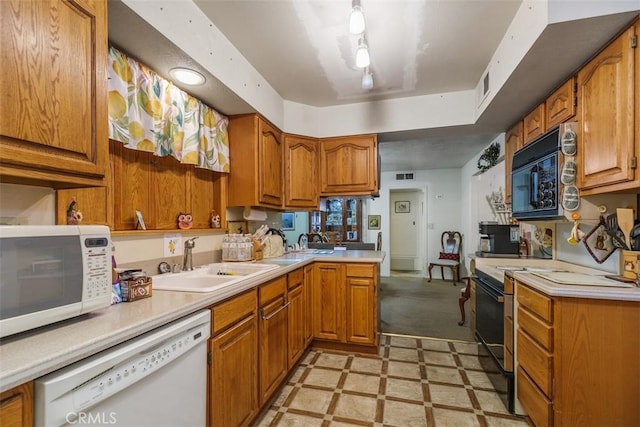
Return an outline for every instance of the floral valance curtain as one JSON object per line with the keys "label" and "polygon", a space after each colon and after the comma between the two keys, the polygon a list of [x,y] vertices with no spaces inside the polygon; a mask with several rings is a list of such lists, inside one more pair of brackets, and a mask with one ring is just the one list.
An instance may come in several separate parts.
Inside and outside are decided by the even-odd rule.
{"label": "floral valance curtain", "polygon": [[171,155],[182,163],[193,164],[198,167],[220,172],[229,172],[229,145],[227,128],[228,119],[158,75],[153,71],[110,46],[109,51],[108,88],[109,138],[123,142],[127,148],[150,152],[160,156]]}

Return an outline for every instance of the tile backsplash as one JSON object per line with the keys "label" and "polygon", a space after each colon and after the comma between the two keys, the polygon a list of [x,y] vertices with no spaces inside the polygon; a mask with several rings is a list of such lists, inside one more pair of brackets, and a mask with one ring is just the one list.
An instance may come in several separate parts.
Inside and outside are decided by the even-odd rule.
{"label": "tile backsplash", "polygon": [[[594,259],[588,252],[584,242],[572,245],[567,242],[574,224],[570,222],[555,223],[556,238],[555,241],[555,247],[556,259],[616,274],[620,274],[620,250],[617,250],[601,264],[597,263]],[[587,235],[594,226],[581,223],[580,228]]]}

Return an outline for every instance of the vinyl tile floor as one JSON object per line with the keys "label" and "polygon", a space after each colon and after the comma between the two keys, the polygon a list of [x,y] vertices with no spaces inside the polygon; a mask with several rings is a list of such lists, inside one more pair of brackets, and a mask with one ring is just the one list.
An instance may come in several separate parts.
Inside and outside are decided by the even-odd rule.
{"label": "vinyl tile floor", "polygon": [[269,409],[256,424],[262,426],[365,426],[385,427],[398,426],[528,426],[527,420],[509,414],[488,376],[481,370],[478,360],[476,343],[394,335],[381,335],[379,355],[359,355],[320,350],[311,350],[292,374]]}

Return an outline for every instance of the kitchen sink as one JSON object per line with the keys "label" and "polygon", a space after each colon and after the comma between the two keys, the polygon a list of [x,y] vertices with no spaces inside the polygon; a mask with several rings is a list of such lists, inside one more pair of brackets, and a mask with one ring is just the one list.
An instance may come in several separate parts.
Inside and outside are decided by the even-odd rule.
{"label": "kitchen sink", "polygon": [[214,263],[196,269],[196,270],[177,273],[171,273],[153,276],[153,289],[160,290],[166,290],[190,292],[211,292],[227,286],[233,285],[259,276],[280,266],[273,264],[243,263]]}

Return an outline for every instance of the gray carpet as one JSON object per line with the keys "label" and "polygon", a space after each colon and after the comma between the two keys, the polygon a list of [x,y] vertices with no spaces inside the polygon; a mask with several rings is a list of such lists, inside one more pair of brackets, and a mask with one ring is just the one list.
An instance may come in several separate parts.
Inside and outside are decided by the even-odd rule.
{"label": "gray carpet", "polygon": [[465,305],[467,320],[464,326],[458,326],[460,315],[458,300],[463,284],[453,286],[451,281],[445,281],[434,279],[429,283],[426,279],[418,277],[380,277],[380,315],[382,332],[457,340],[473,341],[469,323],[469,300]]}

